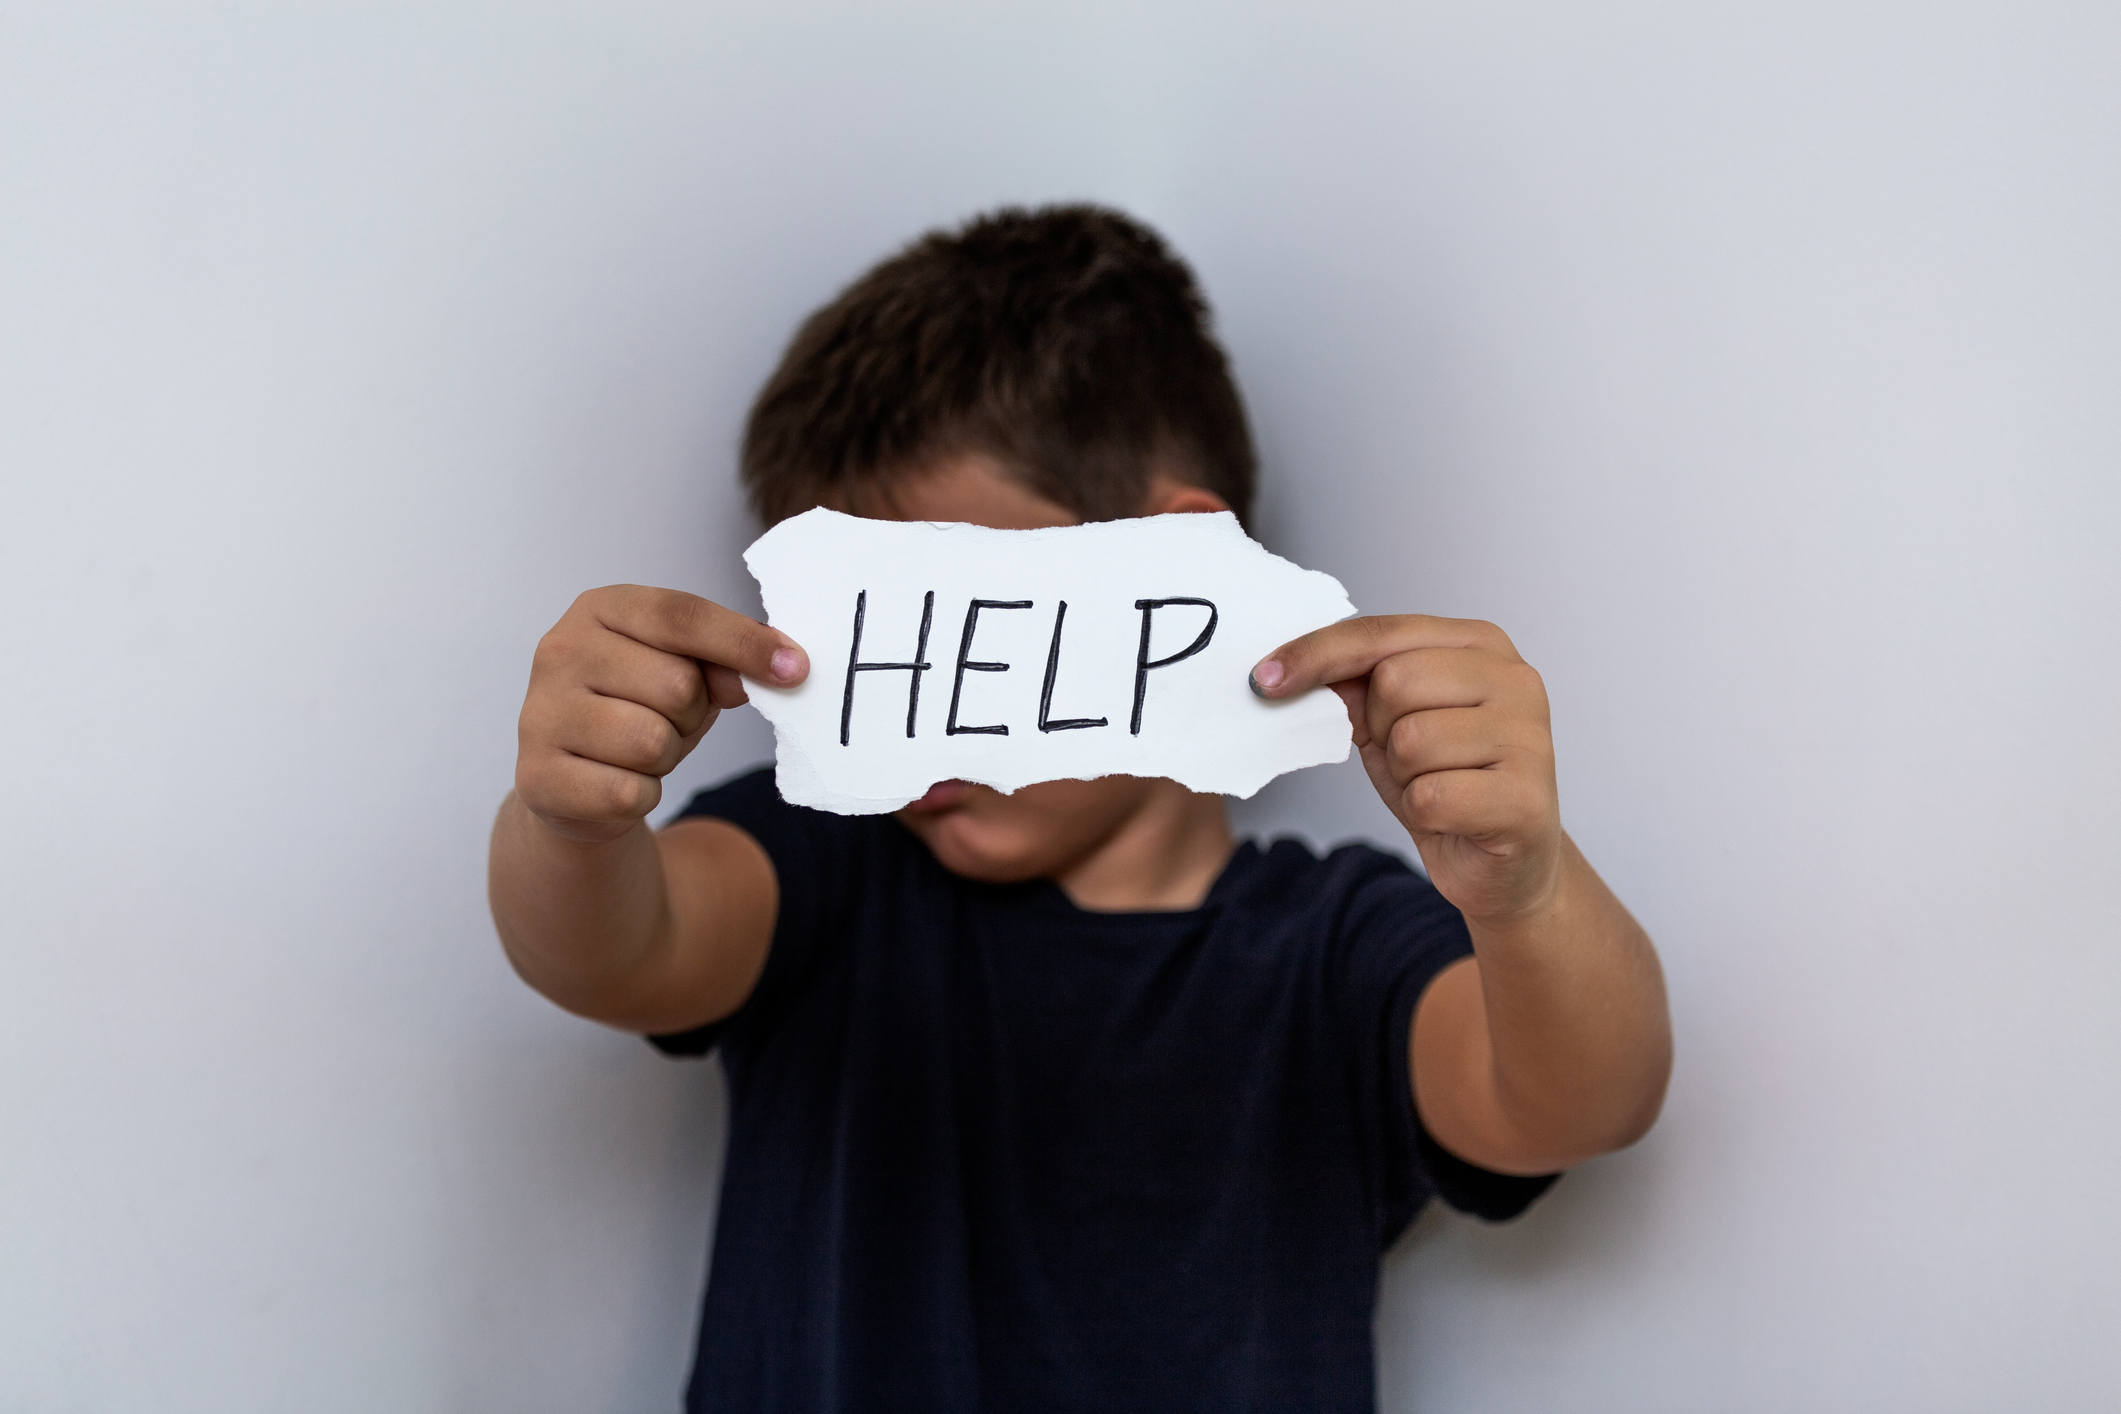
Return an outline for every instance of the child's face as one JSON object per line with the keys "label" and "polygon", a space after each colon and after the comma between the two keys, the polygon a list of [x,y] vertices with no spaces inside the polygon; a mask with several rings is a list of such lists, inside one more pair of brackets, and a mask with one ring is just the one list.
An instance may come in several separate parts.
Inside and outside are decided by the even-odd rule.
{"label": "child's face", "polygon": [[[945,867],[962,876],[996,883],[1059,875],[1109,841],[1163,783],[1117,775],[1093,780],[1058,780],[1028,786],[1006,795],[986,786],[957,781],[938,782],[924,797],[899,811],[900,820],[926,843]],[[1009,479],[991,459],[973,453],[943,459],[935,468],[891,485],[889,507],[861,507],[863,513],[894,519],[966,522],[1002,529],[1030,529],[1079,523],[1078,516]],[[1145,512],[1223,509],[1211,493],[1158,480]]]}

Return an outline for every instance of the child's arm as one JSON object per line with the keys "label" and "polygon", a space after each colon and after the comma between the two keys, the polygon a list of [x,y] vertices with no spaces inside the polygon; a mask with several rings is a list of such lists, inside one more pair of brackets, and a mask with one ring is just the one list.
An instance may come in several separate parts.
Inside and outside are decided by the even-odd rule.
{"label": "child's arm", "polygon": [[1476,955],[1439,973],[1418,1004],[1409,1045],[1417,1105],[1430,1134],[1459,1157],[1495,1171],[1528,1174],[1549,1172],[1636,1141],[1655,1122],[1670,1069],[1671,1037],[1661,972],[1651,941],[1560,827],[1546,694],[1540,677],[1491,623],[1420,616],[1353,618],[1287,644],[1254,670],[1255,691],[1280,699],[1329,682],[1347,702],[1364,765],[1385,803],[1408,830],[1436,887],[1466,917]]}
{"label": "child's arm", "polygon": [[680,591],[617,585],[583,594],[538,645],[519,728],[516,788],[503,803],[492,837],[489,878],[491,908],[508,958],[529,984],[569,1011],[648,1034],[680,1030],[725,1017],[743,1003],[763,968],[778,903],[774,868],[757,842],[734,826],[710,820],[683,821],[658,835],[644,821],[661,800],[661,779],[697,745],[721,710],[747,701],[739,674],[792,685],[808,673],[807,659],[791,639],[749,618]]}

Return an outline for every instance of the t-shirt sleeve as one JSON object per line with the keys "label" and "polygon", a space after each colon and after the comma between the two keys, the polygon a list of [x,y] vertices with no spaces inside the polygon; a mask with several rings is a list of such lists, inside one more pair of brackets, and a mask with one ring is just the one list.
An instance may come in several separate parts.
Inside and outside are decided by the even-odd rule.
{"label": "t-shirt sleeve", "polygon": [[695,795],[673,821],[701,817],[721,819],[750,834],[765,851],[774,868],[779,888],[775,931],[760,979],[743,1005],[730,1017],[679,1033],[649,1036],[650,1043],[669,1055],[704,1056],[726,1040],[766,1023],[813,967],[826,940],[836,934],[848,892],[844,886],[852,852],[859,846],[860,821],[787,804],[779,794],[771,767],[763,767]]}
{"label": "t-shirt sleeve", "polygon": [[1369,1114],[1380,1186],[1382,1236],[1389,1242],[1433,1192],[1455,1209],[1493,1221],[1518,1216],[1555,1182],[1559,1174],[1523,1177],[1492,1172],[1450,1153],[1425,1130],[1415,1104],[1408,1058],[1414,1011],[1429,982],[1446,967],[1473,952],[1463,916],[1424,878],[1393,857],[1358,847],[1336,852],[1335,863],[1349,867],[1336,940],[1342,1025],[1359,1050],[1354,1059],[1359,1096]]}

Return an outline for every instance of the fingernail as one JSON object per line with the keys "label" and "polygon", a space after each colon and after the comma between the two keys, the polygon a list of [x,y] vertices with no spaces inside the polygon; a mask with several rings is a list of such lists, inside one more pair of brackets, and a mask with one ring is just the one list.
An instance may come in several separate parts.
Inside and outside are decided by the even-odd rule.
{"label": "fingernail", "polygon": [[782,648],[772,653],[769,665],[772,677],[779,682],[790,682],[796,677],[801,667],[801,656],[797,650],[790,648]]}
{"label": "fingernail", "polygon": [[1249,679],[1251,690],[1258,696],[1265,697],[1267,693],[1281,684],[1285,676],[1284,669],[1278,661],[1270,658],[1261,662],[1253,669]]}

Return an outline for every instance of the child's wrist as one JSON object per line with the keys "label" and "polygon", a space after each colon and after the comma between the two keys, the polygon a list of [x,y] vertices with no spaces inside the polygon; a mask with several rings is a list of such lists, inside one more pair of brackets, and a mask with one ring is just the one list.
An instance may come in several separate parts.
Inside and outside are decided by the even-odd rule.
{"label": "child's wrist", "polygon": [[1465,914],[1466,922],[1477,948],[1510,947],[1536,943],[1555,934],[1560,925],[1563,909],[1558,890],[1549,890],[1545,898],[1527,906],[1486,914]]}
{"label": "child's wrist", "polygon": [[1460,909],[1477,943],[1485,942],[1490,946],[1511,946],[1521,943],[1536,943],[1561,927],[1568,905],[1568,863],[1566,850],[1555,850],[1538,880],[1490,910]]}
{"label": "child's wrist", "polygon": [[644,822],[640,820],[616,821],[584,821],[550,817],[532,808],[517,795],[516,803],[532,829],[540,836],[576,852],[591,853],[621,841]]}

